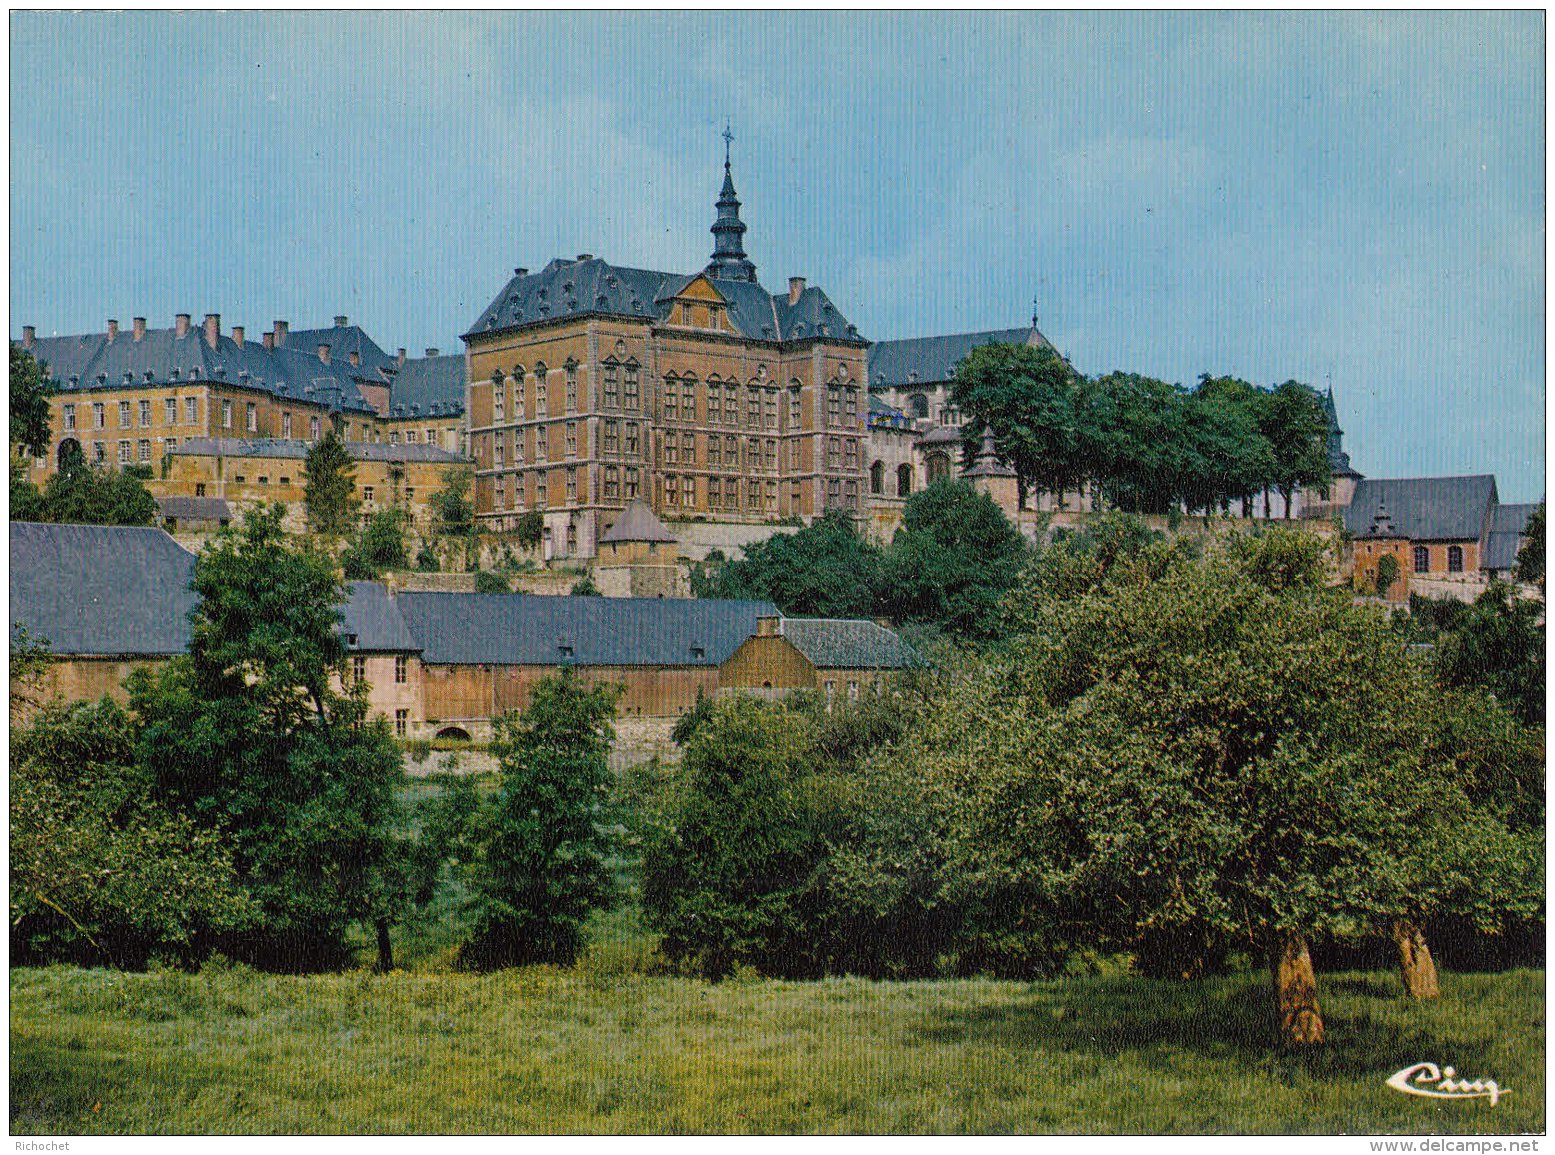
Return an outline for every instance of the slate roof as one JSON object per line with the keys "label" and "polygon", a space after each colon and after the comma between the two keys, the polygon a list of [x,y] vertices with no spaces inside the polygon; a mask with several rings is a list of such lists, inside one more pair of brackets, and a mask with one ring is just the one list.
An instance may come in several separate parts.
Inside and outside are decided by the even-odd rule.
{"label": "slate roof", "polygon": [[842,668],[900,668],[918,663],[917,654],[903,643],[895,632],[869,620],[782,618],[778,625],[778,634],[788,639],[815,667]]}
{"label": "slate roof", "polygon": [[1494,512],[1492,525],[1480,561],[1480,568],[1494,570],[1509,570],[1514,568],[1522,536],[1526,530],[1528,520],[1538,507],[1537,503],[1523,504],[1498,505]]}
{"label": "slate roof", "polygon": [[316,356],[318,344],[331,345],[331,360],[349,363],[349,355],[354,352],[359,356],[359,365],[349,367],[360,374],[387,379],[398,367],[397,358],[381,349],[363,329],[344,318],[337,318],[335,324],[328,328],[301,330],[292,329],[287,333],[282,348]]}
{"label": "slate roof", "polygon": [[[190,439],[169,450],[172,454],[206,456],[214,455],[256,457],[304,460],[310,447],[308,442],[294,439],[266,438],[199,438]],[[369,461],[467,463],[469,459],[439,447],[420,443],[399,444],[344,441],[343,445],[354,460]]]}
{"label": "slate roof", "polygon": [[346,583],[347,599],[342,608],[343,623],[340,631],[346,635],[348,649],[354,651],[418,651],[422,648],[412,638],[394,601],[383,584],[367,581],[351,581]]}
{"label": "slate roof", "polygon": [[997,343],[1017,344],[1052,348],[1051,344],[1034,325],[1023,328],[875,342],[868,352],[868,381],[872,387],[907,387],[947,381],[953,376],[955,366],[975,347]]}
{"label": "slate roof", "polygon": [[34,637],[48,639],[54,654],[103,655],[172,655],[184,652],[192,636],[187,614],[199,600],[189,586],[196,558],[159,528],[46,524],[12,522],[10,529],[10,618],[12,630],[24,625]]}
{"label": "slate roof", "polygon": [[1490,526],[1492,513],[1498,502],[1494,475],[1475,475],[1458,477],[1359,480],[1351,502],[1344,513],[1346,529],[1357,537],[1366,536],[1380,505],[1384,502],[1397,536],[1413,541],[1478,541]]}
{"label": "slate roof", "polygon": [[601,538],[601,544],[620,542],[673,542],[677,540],[657,517],[643,499],[639,498],[633,500]]}
{"label": "slate roof", "polygon": [[408,360],[397,372],[390,391],[391,417],[398,418],[459,416],[465,411],[465,360],[462,354]]}
{"label": "slate roof", "polygon": [[229,336],[219,336],[214,348],[205,340],[203,326],[193,323],[182,338],[172,329],[147,329],[138,342],[131,331],[120,330],[111,342],[106,332],[50,338],[35,338],[30,352],[48,367],[49,376],[62,393],[87,392],[93,389],[165,386],[194,381],[231,384],[264,390],[272,395],[314,401],[334,411],[374,412],[357,387],[356,378],[364,373],[333,352],[330,364],[319,361],[315,345],[304,345],[302,338],[313,331],[289,335],[288,344],[267,351],[261,343],[246,340],[240,345]]}
{"label": "slate roof", "polygon": [[623,666],[717,666],[754,632],[757,618],[778,616],[771,602],[682,599],[559,597],[518,594],[467,594],[402,591],[394,599],[426,663],[449,664]]}
{"label": "slate roof", "polygon": [[[700,274],[677,274],[617,266],[592,256],[582,260],[555,259],[536,274],[518,270],[465,333],[465,338],[587,315],[617,316],[662,322],[668,319],[673,297]],[[708,278],[725,301],[731,321],[739,335],[755,340],[782,341],[820,337],[847,343],[864,344],[864,340],[819,287],[807,287],[792,306],[787,293],[769,294],[759,283]]]}
{"label": "slate roof", "polygon": [[230,519],[231,515],[228,504],[224,498],[177,496],[155,497],[159,518],[171,518],[205,520],[217,520]]}

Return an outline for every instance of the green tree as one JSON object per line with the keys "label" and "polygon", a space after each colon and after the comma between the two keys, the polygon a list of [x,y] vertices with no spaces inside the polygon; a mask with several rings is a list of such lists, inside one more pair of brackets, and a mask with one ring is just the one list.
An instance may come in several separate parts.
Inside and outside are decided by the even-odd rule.
{"label": "green tree", "polygon": [[514,537],[519,545],[527,549],[534,549],[539,547],[543,539],[544,523],[543,517],[538,510],[530,510],[516,518]]}
{"label": "green tree", "polygon": [[143,721],[137,753],[162,805],[234,840],[239,880],[264,913],[258,927],[227,939],[228,952],[263,964],[295,968],[335,964],[346,956],[345,932],[349,922],[386,918],[398,814],[395,792],[401,761],[382,716],[370,719],[364,683],[345,691],[345,649],[339,631],[342,591],[327,554],[287,544],[279,526],[284,510],[278,505],[248,513],[240,530],[226,529],[213,538],[197,561],[192,583],[201,600],[191,615],[192,637],[187,655],[174,659],[154,675],[139,671],[129,681],[132,709]]}
{"label": "green tree", "polygon": [[692,591],[699,598],[771,599],[784,614],[796,616],[845,617],[871,616],[875,610],[880,552],[857,535],[852,518],[842,510],[830,509],[814,523],[794,534],[777,534],[748,546],[743,560],[724,562],[711,572],[693,570]]}
{"label": "green tree", "polygon": [[124,470],[111,470],[90,464],[77,452],[66,454],[59,471],[50,477],[41,493],[27,481],[18,486],[14,475],[12,487],[12,519],[75,524],[93,524],[143,526],[153,523],[157,509],[156,502],[141,480]]}
{"label": "green tree", "polygon": [[902,522],[881,560],[879,583],[880,599],[897,622],[931,623],[962,637],[989,637],[994,630],[994,612],[1001,598],[1014,586],[1029,556],[1025,540],[993,501],[964,482],[941,481],[909,497],[903,509]]}
{"label": "green tree", "polygon": [[308,528],[313,532],[332,538],[344,536],[356,527],[360,514],[361,501],[356,495],[354,464],[349,451],[331,428],[323,438],[310,447],[304,460],[303,471],[305,479],[304,498]]}
{"label": "green tree", "polygon": [[1272,391],[1263,410],[1261,427],[1273,454],[1272,485],[1285,497],[1285,518],[1290,518],[1292,496],[1302,488],[1313,487],[1326,497],[1332,477],[1332,464],[1328,452],[1329,422],[1321,400],[1311,386],[1288,379]]}
{"label": "green tree", "polygon": [[559,675],[537,681],[523,715],[506,714],[496,720],[492,751],[500,769],[496,795],[474,817],[473,853],[463,865],[474,917],[472,936],[460,949],[461,962],[480,969],[543,962],[571,965],[584,942],[582,924],[591,911],[611,905],[615,883],[606,862],[616,843],[608,807],[612,782],[607,760],[613,737],[612,719],[620,685],[584,686],[570,669]]}
{"label": "green tree", "polygon": [[428,503],[433,515],[432,534],[453,550],[462,550],[467,565],[474,559],[477,541],[477,531],[470,494],[472,478],[466,470],[450,469],[443,474],[443,487],[431,496]]}
{"label": "green tree", "polygon": [[1397,580],[1400,572],[1400,568],[1397,558],[1390,553],[1379,558],[1376,574],[1376,590],[1379,597],[1386,597],[1388,591]]}
{"label": "green tree", "polygon": [[1245,511],[1255,493],[1270,485],[1275,469],[1274,453],[1261,428],[1269,396],[1241,379],[1204,374],[1199,384],[1186,403],[1187,427],[1192,459],[1201,465],[1197,475],[1190,478],[1184,496],[1189,507],[1204,510],[1206,514],[1226,509],[1231,501],[1241,501]]}
{"label": "green tree", "polygon": [[1204,475],[1205,467],[1192,451],[1189,435],[1189,396],[1181,387],[1136,374],[1113,373],[1095,380],[1084,390],[1086,416],[1082,424],[1088,442],[1087,457],[1107,499],[1116,507],[1134,513],[1164,514],[1185,498],[1194,479]]}
{"label": "green tree", "polygon": [[1080,456],[1075,405],[1078,378],[1069,364],[1050,347],[992,344],[975,348],[958,364],[951,385],[952,399],[971,418],[963,424],[963,449],[968,461],[980,451],[984,428],[992,429],[996,453],[1017,475],[1022,509],[1028,489],[1059,494],[1078,488],[1086,476],[1086,464]]}
{"label": "green tree", "polygon": [[405,541],[408,517],[404,510],[395,505],[373,513],[364,529],[341,553],[341,562],[346,580],[377,580],[385,571],[408,569],[409,562]]}
{"label": "green tree", "polygon": [[1545,506],[1542,501],[1530,516],[1517,554],[1515,572],[1516,580],[1523,583],[1536,584],[1543,596],[1545,584]]}
{"label": "green tree", "polygon": [[1494,582],[1469,606],[1458,614],[1452,628],[1439,635],[1433,654],[1433,664],[1444,685],[1452,687],[1480,687],[1491,693],[1511,714],[1526,725],[1543,725],[1545,714],[1545,629],[1542,623],[1543,604],[1536,600],[1515,598],[1506,583]]}
{"label": "green tree", "polygon": [[25,349],[12,344],[10,353],[9,409],[11,456],[43,457],[48,453],[51,440],[49,399],[56,391],[49,379],[46,365],[41,364]]}
{"label": "green tree", "polygon": [[511,593],[512,589],[508,578],[490,571],[478,570],[475,574],[475,593],[497,593],[504,594]]}
{"label": "green tree", "polygon": [[591,576],[586,575],[573,584],[569,592],[571,596],[602,596],[601,592],[592,581]]}

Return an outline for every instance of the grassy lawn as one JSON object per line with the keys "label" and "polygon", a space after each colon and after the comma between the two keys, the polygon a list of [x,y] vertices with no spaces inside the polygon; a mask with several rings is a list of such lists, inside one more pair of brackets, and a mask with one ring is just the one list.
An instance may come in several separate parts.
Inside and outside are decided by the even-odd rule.
{"label": "grassy lawn", "polygon": [[[477,976],[418,969],[387,975],[276,976],[212,967],[199,974],[129,974],[61,968],[11,971],[11,1128],[14,1133],[793,1133],[1538,1132],[1544,1130],[1544,987],[1542,971],[1443,976],[1445,996],[1426,1005],[1407,1002],[1391,974],[1328,975],[1322,981],[1330,1044],[1307,1056],[1271,1049],[1264,983],[1254,974],[1184,985],[1115,974],[1040,982],[702,981],[644,973],[630,940],[595,951],[575,970],[537,968]],[[1498,1105],[1408,1097],[1383,1085],[1389,1074],[1424,1059],[1513,1089]]]}

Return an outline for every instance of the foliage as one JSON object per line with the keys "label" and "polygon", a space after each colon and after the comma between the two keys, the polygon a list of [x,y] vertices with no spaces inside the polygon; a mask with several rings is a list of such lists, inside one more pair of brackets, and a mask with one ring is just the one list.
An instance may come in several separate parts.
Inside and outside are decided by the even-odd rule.
{"label": "foliage", "polygon": [[129,681],[132,709],[143,719],[137,754],[160,804],[234,840],[239,880],[264,912],[259,927],[226,940],[227,952],[271,965],[295,967],[331,964],[343,956],[345,927],[354,920],[383,918],[395,905],[394,827],[399,820],[394,792],[401,760],[382,716],[369,720],[365,684],[340,692],[345,670],[337,607],[343,594],[326,555],[288,545],[280,531],[281,506],[248,513],[240,530],[224,530],[211,540],[197,561],[192,585],[201,601],[191,615],[193,631],[188,654],[173,660],[152,676],[140,670]]}
{"label": "foliage", "polygon": [[1237,378],[1204,375],[1195,391],[1188,398],[1186,411],[1189,454],[1198,467],[1188,475],[1182,498],[1189,509],[1201,509],[1207,514],[1226,509],[1232,500],[1248,503],[1254,494],[1268,484],[1275,467],[1273,451],[1262,429],[1270,423],[1265,413],[1271,408],[1268,394]]}
{"label": "foliage", "polygon": [[786,616],[871,617],[876,608],[880,552],[857,535],[851,516],[833,508],[809,526],[794,534],[775,534],[746,548],[744,560],[715,563],[712,570],[692,569],[693,596],[705,598],[771,599]]}
{"label": "foliage", "polygon": [[1086,467],[1076,416],[1077,376],[1067,362],[1051,348],[998,343],[973,348],[957,366],[950,390],[955,404],[971,418],[962,427],[964,457],[970,461],[979,451],[985,427],[992,430],[996,454],[1016,473],[1023,508],[1028,487],[1054,494],[1076,489],[1085,479]]}
{"label": "foliage", "polygon": [[[605,862],[617,837],[608,826],[607,804],[612,780],[606,759],[614,736],[611,721],[622,687],[615,685],[584,686],[570,669],[536,682],[523,715],[506,714],[496,720],[491,751],[498,761],[500,778],[496,795],[473,816],[473,833],[466,838],[473,851],[461,862],[475,920],[472,935],[460,952],[463,964],[481,969],[541,962],[571,964],[583,945],[583,922],[591,911],[612,904],[615,884]],[[453,795],[457,804],[468,810],[468,796]]]}
{"label": "foliage", "polygon": [[415,558],[415,567],[417,572],[430,573],[440,572],[440,562],[436,552],[429,543],[423,543]]}
{"label": "foliage", "polygon": [[1184,498],[1202,465],[1192,453],[1188,435],[1188,399],[1182,387],[1132,373],[1111,373],[1088,384],[1084,391],[1086,419],[1081,423],[1087,442],[1086,456],[1107,500],[1119,509],[1137,513],[1164,514]]}
{"label": "foliage", "polygon": [[602,596],[601,592],[593,582],[590,576],[586,575],[573,584],[569,592],[571,596]]}
{"label": "foliage", "polygon": [[1026,541],[993,501],[963,482],[940,481],[910,497],[903,508],[902,523],[881,560],[877,598],[898,622],[933,623],[954,634],[972,637],[989,637],[998,601],[1014,586],[1029,555]]}
{"label": "foliage", "polygon": [[1379,559],[1375,577],[1376,581],[1376,591],[1379,596],[1385,597],[1388,591],[1397,580],[1400,573],[1400,568],[1397,558],[1391,554],[1386,554]]}
{"label": "foliage", "polygon": [[91,964],[141,968],[153,953],[189,959],[209,949],[212,933],[244,927],[257,912],[235,880],[231,842],[219,833],[201,829],[186,815],[164,811],[135,767],[135,723],[107,698],[98,703],[49,704],[28,725],[11,730],[10,871],[11,954],[13,962],[66,959]]}
{"label": "foliage", "polygon": [[505,594],[513,592],[508,578],[499,574],[479,569],[475,574],[475,593],[498,593]]}
{"label": "foliage", "polygon": [[307,523],[310,530],[328,537],[343,537],[356,526],[360,515],[361,501],[356,495],[354,463],[345,445],[331,427],[321,439],[309,448],[302,467],[305,479],[304,496]]}
{"label": "foliage", "polygon": [[517,517],[513,533],[515,539],[523,548],[534,549],[539,547],[543,538],[544,523],[543,516],[536,510],[531,510]]}
{"label": "foliage", "polygon": [[9,655],[10,715],[13,726],[30,712],[42,704],[42,687],[51,655],[51,642],[46,638],[34,638],[25,625],[15,625],[11,632]]}
{"label": "foliage", "polygon": [[1541,501],[1529,518],[1516,558],[1515,573],[1517,581],[1537,585],[1542,596],[1545,588],[1545,504]]}
{"label": "foliage", "polygon": [[1290,518],[1292,496],[1301,488],[1313,487],[1326,498],[1332,478],[1332,463],[1327,449],[1331,431],[1329,419],[1315,390],[1303,383],[1288,380],[1272,390],[1262,411],[1261,432],[1272,450],[1273,466],[1267,481],[1285,497],[1285,517]]}
{"label": "foliage", "polygon": [[115,470],[88,464],[78,451],[67,455],[60,470],[51,476],[40,493],[31,482],[23,481],[19,485],[14,473],[11,490],[13,519],[56,523],[143,526],[153,523],[157,509],[156,502],[141,480],[125,470]]}
{"label": "foliage", "polygon": [[49,417],[49,399],[56,392],[48,377],[46,366],[39,363],[28,350],[13,344],[10,351],[9,406],[11,456],[42,457],[48,453],[51,436]]}
{"label": "foliage", "polygon": [[1433,655],[1433,664],[1444,685],[1452,687],[1480,686],[1494,695],[1505,708],[1526,725],[1543,725],[1545,714],[1545,634],[1542,602],[1517,598],[1505,583],[1493,582],[1473,603],[1456,612],[1451,627],[1439,636]]}
{"label": "foliage", "polygon": [[434,516],[434,532],[440,536],[464,539],[473,537],[475,530],[474,511],[470,496],[472,477],[466,470],[450,469],[443,474],[444,487],[428,498],[428,505]]}
{"label": "foliage", "polygon": [[385,571],[407,569],[409,563],[404,539],[410,516],[396,505],[374,512],[366,526],[341,554],[341,562],[346,580],[376,580]]}
{"label": "foliage", "polygon": [[706,697],[699,685],[693,706],[678,719],[671,733],[671,738],[677,745],[684,746],[702,725],[712,717],[712,699]]}

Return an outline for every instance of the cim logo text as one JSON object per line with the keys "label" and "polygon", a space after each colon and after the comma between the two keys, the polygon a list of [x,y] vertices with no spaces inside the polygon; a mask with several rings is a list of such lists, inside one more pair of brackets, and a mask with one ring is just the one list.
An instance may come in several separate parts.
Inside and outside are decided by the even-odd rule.
{"label": "cim logo text", "polygon": [[1407,1094],[1433,1098],[1460,1099],[1487,1098],[1492,1106],[1497,1104],[1500,1096],[1510,1093],[1511,1088],[1502,1088],[1494,1080],[1480,1079],[1469,1080],[1457,1078],[1455,1069],[1451,1066],[1440,1068],[1429,1062],[1421,1062],[1400,1070],[1386,1080],[1388,1086]]}

